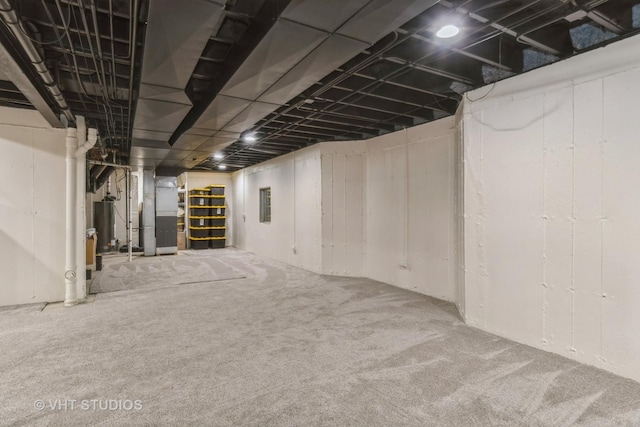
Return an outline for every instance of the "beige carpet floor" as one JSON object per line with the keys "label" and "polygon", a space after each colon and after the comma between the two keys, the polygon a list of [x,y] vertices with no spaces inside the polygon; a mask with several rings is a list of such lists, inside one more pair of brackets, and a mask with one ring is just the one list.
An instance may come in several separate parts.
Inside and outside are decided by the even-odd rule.
{"label": "beige carpet floor", "polygon": [[121,425],[278,426],[640,426],[640,384],[573,361],[490,335],[463,325],[454,305],[370,280],[322,276],[233,249],[182,252],[179,256],[136,258],[130,266],[122,256],[106,260],[102,279],[96,277],[96,300],[67,310],[51,304],[0,309],[0,425],[103,426]]}

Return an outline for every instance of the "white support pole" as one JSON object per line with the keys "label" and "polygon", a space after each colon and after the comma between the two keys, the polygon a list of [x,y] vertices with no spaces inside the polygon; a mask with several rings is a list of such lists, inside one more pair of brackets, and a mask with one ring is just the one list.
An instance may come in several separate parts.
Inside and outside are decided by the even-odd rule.
{"label": "white support pole", "polygon": [[[87,295],[86,276],[86,202],[86,156],[84,151],[77,155],[77,200],[76,204],[77,224],[77,230],[76,234],[77,244],[77,299],[81,300],[85,299]],[[77,134],[77,148],[84,146],[87,141],[87,132],[85,118],[81,116],[76,116]]]}
{"label": "white support pole", "polygon": [[133,235],[132,226],[132,213],[131,215],[132,207],[132,195],[133,179],[131,170],[127,169],[126,171],[127,175],[128,185],[128,192],[127,196],[129,201],[128,206],[127,216],[128,230],[128,258],[129,262],[132,262],[132,239]]}
{"label": "white support pole", "polygon": [[[97,129],[89,129],[88,137],[86,142],[82,136],[83,143],[78,145],[78,132],[84,130],[68,127],[66,141],[66,234],[65,257],[65,295],[64,306],[69,307],[78,304],[78,256],[78,217],[80,213],[77,209],[78,201],[78,157],[82,158],[84,163],[84,156],[87,151],[94,146],[97,141]],[[81,125],[85,130],[84,120],[81,120]],[[83,286],[86,293],[86,279]],[[84,278],[85,271],[80,271]],[[84,250],[81,255],[84,256]]]}
{"label": "white support pole", "polygon": [[77,256],[76,252],[77,246],[76,232],[77,228],[76,223],[76,206],[77,184],[76,179],[77,167],[76,150],[78,149],[77,140],[77,129],[68,127],[66,139],[66,232],[65,259],[65,296],[64,305],[68,307],[73,306],[77,304]]}

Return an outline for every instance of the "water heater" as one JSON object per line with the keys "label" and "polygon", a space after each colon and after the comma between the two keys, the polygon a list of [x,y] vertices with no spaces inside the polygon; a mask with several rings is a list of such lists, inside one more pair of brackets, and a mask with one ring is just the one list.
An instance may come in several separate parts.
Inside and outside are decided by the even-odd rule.
{"label": "water heater", "polygon": [[115,233],[115,228],[114,201],[102,201],[98,202],[94,202],[94,224],[97,234],[97,252],[101,253],[114,251],[118,249],[112,246],[112,241],[116,240]]}

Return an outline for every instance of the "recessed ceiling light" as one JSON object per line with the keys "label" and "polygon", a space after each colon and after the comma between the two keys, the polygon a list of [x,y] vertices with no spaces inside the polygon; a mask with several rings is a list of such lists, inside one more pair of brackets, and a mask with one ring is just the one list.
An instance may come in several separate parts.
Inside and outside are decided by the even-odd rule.
{"label": "recessed ceiling light", "polygon": [[219,164],[218,169],[222,170],[226,170],[227,166],[225,165],[220,165]]}
{"label": "recessed ceiling light", "polygon": [[221,153],[215,153],[213,156],[214,159],[219,160],[224,158],[224,155]]}
{"label": "recessed ceiling light", "polygon": [[449,38],[454,37],[459,34],[460,30],[457,26],[449,24],[444,26],[437,31],[436,36],[440,38]]}
{"label": "recessed ceiling light", "polygon": [[251,133],[244,135],[242,139],[244,140],[243,141],[250,143],[258,141],[255,135],[256,134]]}

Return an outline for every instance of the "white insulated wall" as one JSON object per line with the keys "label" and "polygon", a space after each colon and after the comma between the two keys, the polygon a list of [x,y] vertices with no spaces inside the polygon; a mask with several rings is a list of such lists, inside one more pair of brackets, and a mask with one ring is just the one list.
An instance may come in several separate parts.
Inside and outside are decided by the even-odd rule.
{"label": "white insulated wall", "polygon": [[364,276],[448,301],[457,300],[454,216],[455,204],[455,119],[450,117],[366,141],[366,202],[365,206],[366,238]]}
{"label": "white insulated wall", "polygon": [[465,212],[466,320],[469,324],[523,343],[542,348],[640,381],[640,285],[640,190],[640,142],[638,138],[637,101],[640,97],[640,61],[627,53],[640,50],[640,39],[636,37],[468,94],[464,109]]}
{"label": "white insulated wall", "polygon": [[[321,152],[319,146],[313,146],[245,169],[233,174],[233,200],[234,210],[231,217],[235,227],[233,235],[235,246],[257,254],[275,259],[316,272],[321,272]],[[259,200],[260,188],[271,188],[271,222],[262,224],[259,220]]]}
{"label": "white insulated wall", "polygon": [[[455,145],[456,123],[453,117],[365,141],[349,142],[326,142],[234,173],[234,241],[238,247],[314,271],[337,276],[367,277],[449,301],[457,301],[455,242]],[[259,188],[272,187],[272,223],[259,223]]]}
{"label": "white insulated wall", "polygon": [[2,276],[0,283],[0,306],[44,302],[60,301],[64,299],[65,283],[64,275],[65,257],[65,129],[52,129],[36,111],[0,107],[0,197],[0,269]]}
{"label": "white insulated wall", "polygon": [[322,158],[322,273],[330,275],[362,277],[365,246],[364,235],[366,231],[365,226],[365,191],[366,145],[364,141],[358,142],[329,142],[321,144]]}

